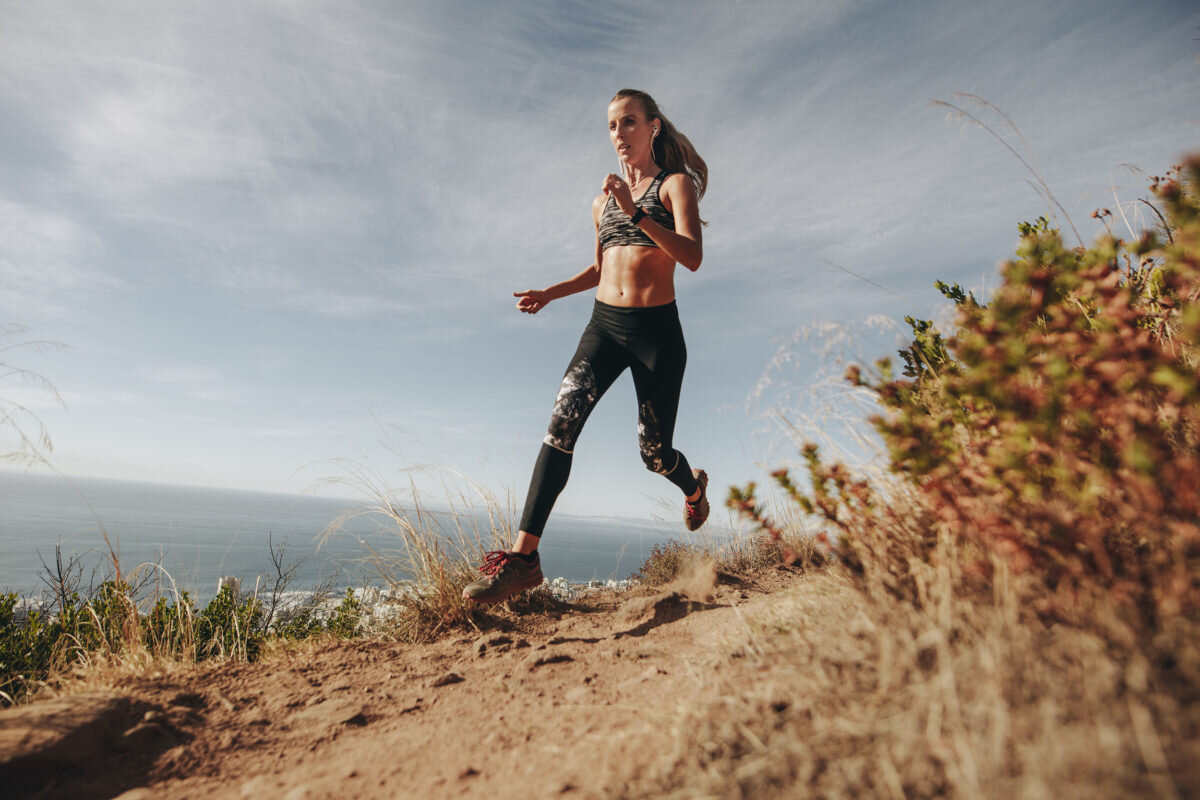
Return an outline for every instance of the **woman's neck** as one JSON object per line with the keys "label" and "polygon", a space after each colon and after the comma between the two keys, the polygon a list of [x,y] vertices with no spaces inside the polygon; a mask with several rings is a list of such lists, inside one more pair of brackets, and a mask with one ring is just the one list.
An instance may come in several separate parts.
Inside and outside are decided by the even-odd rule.
{"label": "woman's neck", "polygon": [[635,187],[642,180],[648,176],[652,177],[658,174],[661,170],[651,157],[638,164],[626,164],[625,169],[627,182],[631,187]]}

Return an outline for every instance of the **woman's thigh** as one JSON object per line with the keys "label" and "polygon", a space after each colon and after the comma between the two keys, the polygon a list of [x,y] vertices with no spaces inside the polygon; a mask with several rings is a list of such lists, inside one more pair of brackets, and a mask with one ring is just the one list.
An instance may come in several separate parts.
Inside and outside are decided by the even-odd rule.
{"label": "woman's thigh", "polygon": [[584,333],[562,380],[551,417],[548,432],[544,440],[546,444],[568,453],[572,452],[585,422],[599,400],[629,363],[623,347],[588,327]]}
{"label": "woman's thigh", "polygon": [[681,335],[668,335],[653,347],[652,357],[638,357],[631,366],[638,402],[638,422],[639,444],[643,458],[649,468],[659,472],[672,465],[661,462],[673,449],[673,436],[686,362],[686,350]]}

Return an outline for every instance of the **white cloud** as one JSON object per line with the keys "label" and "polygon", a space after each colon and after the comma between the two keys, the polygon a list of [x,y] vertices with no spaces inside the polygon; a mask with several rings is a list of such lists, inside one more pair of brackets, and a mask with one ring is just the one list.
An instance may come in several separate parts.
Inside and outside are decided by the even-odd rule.
{"label": "white cloud", "polygon": [[241,403],[247,400],[248,391],[224,370],[212,366],[176,363],[172,364],[161,364],[143,369],[143,376],[151,383],[165,387],[163,394],[178,403],[193,401],[228,404]]}
{"label": "white cloud", "polygon": [[[677,284],[689,318],[697,396],[728,403],[732,370],[760,357],[767,339],[817,315],[852,321],[928,295],[933,276],[976,284],[1011,247],[1017,221],[1045,211],[1015,160],[978,128],[956,131],[928,101],[961,90],[980,92],[1012,113],[1063,199],[1086,207],[1121,160],[1158,170],[1195,136],[1194,108],[1200,107],[1191,34],[1200,17],[1185,3],[1069,5],[780,1],[610,3],[263,0],[176,2],[41,0],[4,6],[0,45],[0,168],[7,179],[0,205],[0,312],[39,307],[74,325],[89,346],[80,366],[107,375],[85,398],[161,408],[165,418],[203,415],[217,429],[292,441],[308,425],[276,420],[317,363],[335,375],[303,392],[307,418],[327,422],[364,395],[404,397],[407,406],[433,405],[420,419],[433,451],[460,439],[481,450],[497,447],[495,424],[510,434],[534,391],[524,378],[475,398],[475,375],[503,376],[505,358],[524,367],[578,335],[585,299],[532,321],[511,311],[510,291],[566,279],[592,258],[591,201],[615,160],[604,130],[605,102],[619,86],[651,90],[712,167],[705,264],[698,274],[680,272]],[[903,302],[827,265],[831,260],[905,295]]]}
{"label": "white cloud", "polygon": [[146,370],[146,378],[159,383],[180,386],[192,386],[224,382],[226,377],[222,370],[210,366],[173,364],[160,366]]}
{"label": "white cloud", "polygon": [[84,289],[117,286],[120,280],[90,264],[102,247],[97,236],[69,216],[29,203],[23,203],[0,197],[0,280],[5,290],[0,301],[0,310],[9,315],[22,316],[33,313],[61,312],[67,307],[66,296]]}
{"label": "white cloud", "polygon": [[245,428],[234,431],[235,435],[269,439],[310,439],[315,435],[312,427],[283,427],[275,426],[273,427]]}
{"label": "white cloud", "polygon": [[284,297],[284,301],[289,307],[319,315],[338,318],[359,318],[376,315],[401,313],[412,310],[417,304],[397,298],[366,294],[352,295],[319,288],[288,292]]}
{"label": "white cloud", "polygon": [[61,393],[64,404],[68,410],[81,413],[87,409],[107,406],[128,408],[147,405],[152,399],[152,395],[126,390],[96,389],[94,390],[65,390]]}

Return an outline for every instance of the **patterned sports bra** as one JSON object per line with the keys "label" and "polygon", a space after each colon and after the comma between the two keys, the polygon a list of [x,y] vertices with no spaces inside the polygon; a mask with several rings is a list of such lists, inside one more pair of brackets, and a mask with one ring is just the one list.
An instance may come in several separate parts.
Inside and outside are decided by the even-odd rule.
{"label": "patterned sports bra", "polygon": [[[599,222],[598,235],[602,252],[613,246],[628,246],[659,247],[650,237],[630,222],[631,217],[625,214],[617,205],[614,197],[609,195]],[[654,179],[642,196],[634,203],[645,212],[647,217],[669,230],[675,231],[674,217],[662,204],[659,194],[662,181],[672,173],[662,170]]]}

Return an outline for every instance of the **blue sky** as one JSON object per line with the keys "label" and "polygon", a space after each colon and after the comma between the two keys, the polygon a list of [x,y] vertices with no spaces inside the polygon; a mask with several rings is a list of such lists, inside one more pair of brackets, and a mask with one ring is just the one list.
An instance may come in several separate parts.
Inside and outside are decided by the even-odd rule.
{"label": "blue sky", "polygon": [[[33,386],[6,379],[0,390],[40,414],[54,439],[53,463],[69,474],[295,492],[336,471],[324,458],[366,459],[387,476],[414,464],[441,463],[520,504],[564,367],[591,310],[588,294],[558,301],[533,318],[514,311],[512,291],[555,283],[587,266],[593,249],[589,202],[616,161],[606,134],[606,101],[624,85],[649,90],[711,165],[704,264],[695,275],[680,269],[676,286],[690,354],[675,442],[721,486],[753,479],[790,453],[771,409],[803,407],[805,388],[824,364],[813,348],[877,355],[894,349],[900,317],[945,313],[931,282],[940,277],[985,292],[1016,241],[1016,223],[1049,212],[1018,160],[990,135],[931,104],[971,92],[1005,110],[1023,134],[1049,184],[1087,240],[1098,231],[1090,210],[1143,196],[1146,181],[1124,165],[1159,173],[1200,142],[1200,11],[1189,2],[512,2],[361,2],[0,0],[0,320],[68,348],[8,353],[9,360],[46,375],[63,394],[65,410]],[[640,465],[632,384],[626,377],[607,395],[584,432],[561,511],[604,516],[663,515],[676,490]]]}

